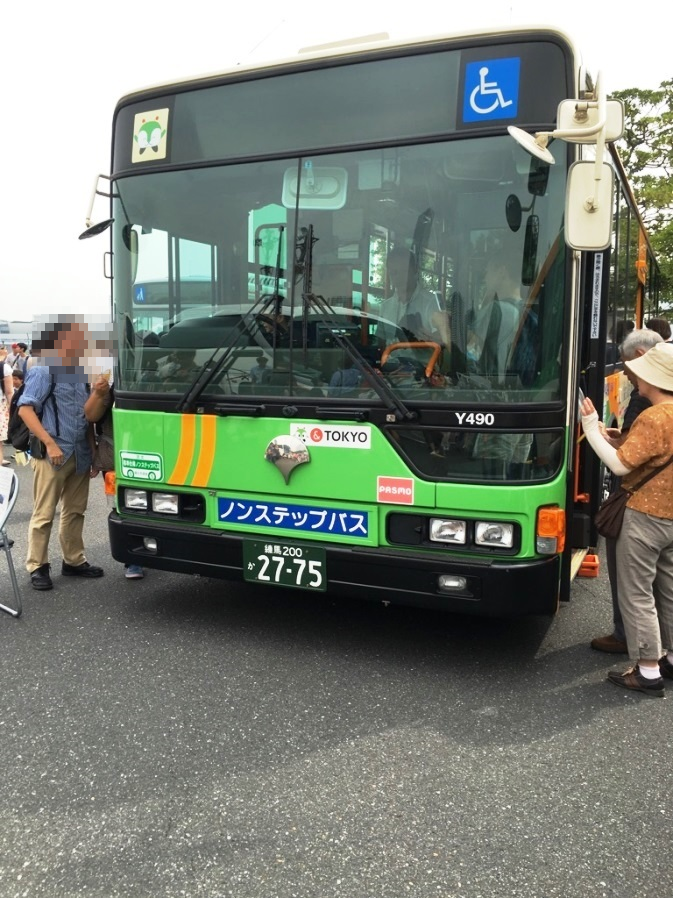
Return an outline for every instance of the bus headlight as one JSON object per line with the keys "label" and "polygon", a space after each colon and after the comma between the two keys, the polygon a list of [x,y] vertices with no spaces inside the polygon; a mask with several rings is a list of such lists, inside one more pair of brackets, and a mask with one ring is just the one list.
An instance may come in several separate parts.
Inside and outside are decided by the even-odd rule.
{"label": "bus headlight", "polygon": [[127,488],[124,491],[124,504],[126,508],[140,510],[147,510],[148,506],[148,498],[146,490],[131,489]]}
{"label": "bus headlight", "polygon": [[449,519],[430,518],[430,540],[443,543],[464,545],[466,542],[466,535],[467,529],[465,521]]}
{"label": "bus headlight", "polygon": [[477,522],[475,526],[475,544],[482,546],[506,548],[512,548],[514,539],[514,525],[510,523],[488,522]]}
{"label": "bus headlight", "polygon": [[173,514],[177,515],[179,513],[178,498],[178,494],[172,494],[151,492],[151,500],[152,510],[157,513],[166,514]]}

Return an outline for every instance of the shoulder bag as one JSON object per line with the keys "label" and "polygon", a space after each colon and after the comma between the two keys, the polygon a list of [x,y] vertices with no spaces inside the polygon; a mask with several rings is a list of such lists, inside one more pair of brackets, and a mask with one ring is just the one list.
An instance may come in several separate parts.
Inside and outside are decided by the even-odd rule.
{"label": "shoulder bag", "polygon": [[673,455],[666,463],[650,473],[635,486],[627,490],[620,486],[606,498],[599,508],[594,518],[594,522],[599,534],[607,538],[615,539],[619,536],[628,499],[641,487],[665,468],[673,461]]}

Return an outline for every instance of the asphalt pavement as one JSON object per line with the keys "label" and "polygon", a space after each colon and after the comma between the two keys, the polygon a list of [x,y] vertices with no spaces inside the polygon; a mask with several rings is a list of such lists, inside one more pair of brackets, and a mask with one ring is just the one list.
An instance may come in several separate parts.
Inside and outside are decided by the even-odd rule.
{"label": "asphalt pavement", "polygon": [[[587,646],[591,637],[609,631],[610,607],[606,575],[576,582],[570,603],[553,619],[484,620],[151,571],[142,581],[127,581],[107,550],[106,503],[100,478],[93,482],[85,533],[89,560],[107,572],[101,581],[61,577],[57,533],[52,534],[53,592],[34,592],[24,569],[27,526],[31,510],[31,471],[21,468],[21,494],[9,524],[25,609],[19,620],[0,613],[2,700],[0,704],[0,897],[5,898],[229,898],[544,898],[662,898],[673,893],[670,733],[673,696],[657,700],[619,690],[605,681],[608,670],[625,665],[624,657],[597,654]],[[4,556],[0,553],[0,589],[4,602],[12,597]]]}

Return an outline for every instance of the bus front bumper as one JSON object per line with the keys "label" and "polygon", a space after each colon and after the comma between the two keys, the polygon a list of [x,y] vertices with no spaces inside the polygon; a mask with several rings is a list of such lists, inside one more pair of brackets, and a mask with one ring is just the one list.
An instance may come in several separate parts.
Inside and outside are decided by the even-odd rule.
{"label": "bus front bumper", "polygon": [[[558,606],[560,574],[560,556],[523,562],[483,559],[450,559],[437,552],[412,552],[389,547],[347,547],[326,543],[320,543],[326,554],[327,591],[331,594],[376,601],[440,609],[452,612],[491,616],[506,616],[555,613]],[[243,580],[243,536],[224,531],[214,531],[182,524],[176,527],[145,519],[121,518],[115,510],[109,515],[109,532],[112,556],[116,561],[179,573],[229,580]],[[440,577],[447,575],[465,578],[465,588],[455,593],[440,588]],[[148,539],[156,543],[156,550],[150,551],[145,547]],[[269,541],[270,537],[251,534],[250,539]]]}

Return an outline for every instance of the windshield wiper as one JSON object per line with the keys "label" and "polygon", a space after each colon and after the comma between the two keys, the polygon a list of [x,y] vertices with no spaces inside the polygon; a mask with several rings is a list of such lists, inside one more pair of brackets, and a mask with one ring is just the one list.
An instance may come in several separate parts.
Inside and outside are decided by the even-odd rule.
{"label": "windshield wiper", "polygon": [[[221,341],[216,347],[207,361],[203,364],[192,383],[176,404],[176,410],[183,413],[191,411],[194,404],[200,395],[213,380],[220,371],[236,346],[238,340],[244,333],[251,320],[257,316],[265,314],[277,305],[282,300],[276,295],[271,294],[260,297],[240,319],[235,325],[232,333],[226,331]],[[219,352],[223,353],[217,358]]]}
{"label": "windshield wiper", "polygon": [[[295,257],[298,261],[294,268],[303,275],[302,308],[302,341],[305,359],[307,355],[309,311],[311,306],[316,307],[323,317],[323,321],[330,329],[333,340],[349,357],[362,376],[364,381],[370,385],[388,409],[387,417],[390,422],[413,421],[418,417],[417,413],[409,410],[386,381],[383,375],[379,374],[364,356],[348,339],[331,327],[328,317],[336,318],[334,311],[324,297],[314,294],[312,290],[313,248],[316,241],[313,224],[301,229],[301,236],[296,244]],[[289,361],[292,366],[292,353]]]}
{"label": "windshield wiper", "polygon": [[[264,315],[271,310],[273,314],[269,317],[274,322],[273,335],[273,348],[275,356],[277,333],[277,326],[282,299],[279,294],[280,266],[285,225],[279,225],[278,251],[277,255],[274,293],[261,296],[240,319],[235,326],[233,333],[225,344],[226,333],[207,361],[202,366],[191,385],[176,404],[177,411],[184,413],[192,410],[193,404],[220,371],[234,349],[238,338],[243,335],[245,329],[253,318],[259,315]],[[223,350],[222,354],[216,362],[217,354]]]}
{"label": "windshield wiper", "polygon": [[323,316],[323,324],[330,328],[331,336],[335,343],[347,354],[361,374],[364,382],[374,390],[387,408],[392,418],[391,422],[412,421],[417,420],[418,414],[408,408],[392,388],[383,375],[379,373],[349,339],[330,326],[329,316],[335,317],[335,313],[323,297],[310,293],[302,294],[305,315],[310,306],[317,308]]}

